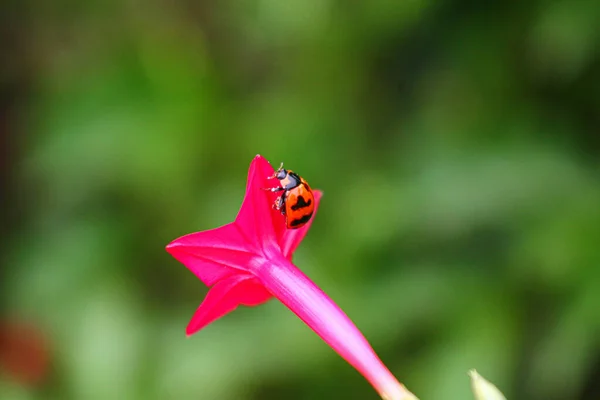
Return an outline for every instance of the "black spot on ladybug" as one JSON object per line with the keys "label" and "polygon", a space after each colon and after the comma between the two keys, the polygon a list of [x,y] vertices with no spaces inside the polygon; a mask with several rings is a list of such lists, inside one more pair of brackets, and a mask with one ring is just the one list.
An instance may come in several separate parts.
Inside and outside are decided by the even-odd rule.
{"label": "black spot on ladybug", "polygon": [[303,196],[298,196],[297,198],[297,202],[293,205],[290,208],[295,211],[296,210],[297,210],[310,206],[312,202],[309,198],[308,202],[307,203]]}
{"label": "black spot on ladybug", "polygon": [[293,227],[301,225],[309,221],[312,215],[312,213],[305,215],[302,217],[298,219],[292,220],[289,225]]}

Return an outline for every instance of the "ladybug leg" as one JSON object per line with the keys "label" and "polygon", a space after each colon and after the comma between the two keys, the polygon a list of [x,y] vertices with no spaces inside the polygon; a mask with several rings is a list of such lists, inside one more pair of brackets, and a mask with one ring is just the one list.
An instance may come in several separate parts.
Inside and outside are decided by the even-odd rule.
{"label": "ladybug leg", "polygon": [[280,195],[276,200],[273,206],[275,209],[282,212],[282,214],[285,214],[285,199],[283,195]]}
{"label": "ladybug leg", "polygon": [[[272,208],[277,210],[281,212],[281,213],[285,215],[285,193],[281,195],[280,195],[273,204]],[[261,189],[269,191],[274,193],[279,192],[285,191],[287,190],[283,187],[276,187],[272,188],[263,188]]]}
{"label": "ladybug leg", "polygon": [[265,190],[276,193],[277,192],[285,191],[286,189],[283,187],[275,187],[273,188],[262,188],[260,189]]}

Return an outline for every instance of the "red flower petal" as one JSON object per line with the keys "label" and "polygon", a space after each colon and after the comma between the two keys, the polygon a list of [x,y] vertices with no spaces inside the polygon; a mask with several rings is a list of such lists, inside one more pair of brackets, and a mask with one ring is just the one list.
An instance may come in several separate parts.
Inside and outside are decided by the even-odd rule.
{"label": "red flower petal", "polygon": [[275,251],[279,252],[279,248],[272,248],[278,246],[278,238],[282,236],[285,226],[283,214],[271,208],[278,194],[261,189],[273,187],[276,180],[269,180],[268,177],[273,174],[274,170],[270,163],[258,154],[251,163],[248,176],[246,193],[240,210],[236,218],[236,222],[249,242],[257,244],[264,253]]}
{"label": "red flower petal", "polygon": [[314,190],[315,207],[313,216],[305,225],[298,229],[285,229],[280,240],[280,246],[283,254],[287,259],[291,261],[293,253],[296,249],[307,233],[314,219],[323,193],[318,190]]}
{"label": "red flower petal", "polygon": [[257,279],[250,275],[239,274],[220,281],[213,286],[209,291],[206,297],[195,313],[187,327],[186,332],[188,336],[193,334],[212,322],[226,314],[236,309],[240,304],[244,305],[253,306],[263,303],[270,299],[272,296],[262,285]]}
{"label": "red flower petal", "polygon": [[236,224],[232,223],[215,229],[189,234],[179,238],[170,243],[166,248],[169,253],[194,273],[206,286],[211,286],[220,280],[241,272],[248,272],[249,268],[256,256],[251,250],[253,245],[248,242]]}

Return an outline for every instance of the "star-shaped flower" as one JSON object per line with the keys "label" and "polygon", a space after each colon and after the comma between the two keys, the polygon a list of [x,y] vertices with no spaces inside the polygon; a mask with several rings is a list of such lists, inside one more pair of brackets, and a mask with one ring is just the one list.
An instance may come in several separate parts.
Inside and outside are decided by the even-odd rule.
{"label": "star-shaped flower", "polygon": [[[210,287],[208,294],[192,318],[186,330],[188,335],[192,335],[210,323],[232,311],[240,305],[255,306],[265,302],[274,296],[291,310],[340,355],[358,370],[375,388],[384,399],[411,400],[417,399],[404,386],[400,384],[379,359],[365,338],[341,309],[299,269],[292,262],[293,253],[308,231],[315,217],[300,229],[286,229],[283,215],[271,207],[278,194],[261,189],[273,186],[273,181],[267,179],[275,172],[271,165],[258,154],[250,165],[245,196],[240,210],[234,222],[215,229],[189,234],[174,240],[166,248],[169,253],[187,267],[205,284]],[[315,190],[315,215],[322,195],[321,191]]]}

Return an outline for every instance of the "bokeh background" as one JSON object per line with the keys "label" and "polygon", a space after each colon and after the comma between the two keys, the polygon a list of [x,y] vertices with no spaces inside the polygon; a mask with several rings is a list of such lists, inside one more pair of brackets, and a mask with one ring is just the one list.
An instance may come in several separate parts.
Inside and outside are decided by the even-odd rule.
{"label": "bokeh background", "polygon": [[555,1],[386,0],[88,1],[5,0],[0,10],[0,138],[1,142],[0,399],[377,399],[369,384],[280,303],[273,301],[257,308],[241,308],[186,340],[184,328],[206,293],[205,286],[163,249],[175,237],[231,222],[242,201],[248,165],[256,153],[296,170],[325,194],[319,214],[294,261],[348,313],[395,375],[423,400],[472,399],[467,372],[474,367],[512,399],[548,400],[599,399],[600,391],[600,2],[587,0]]}

